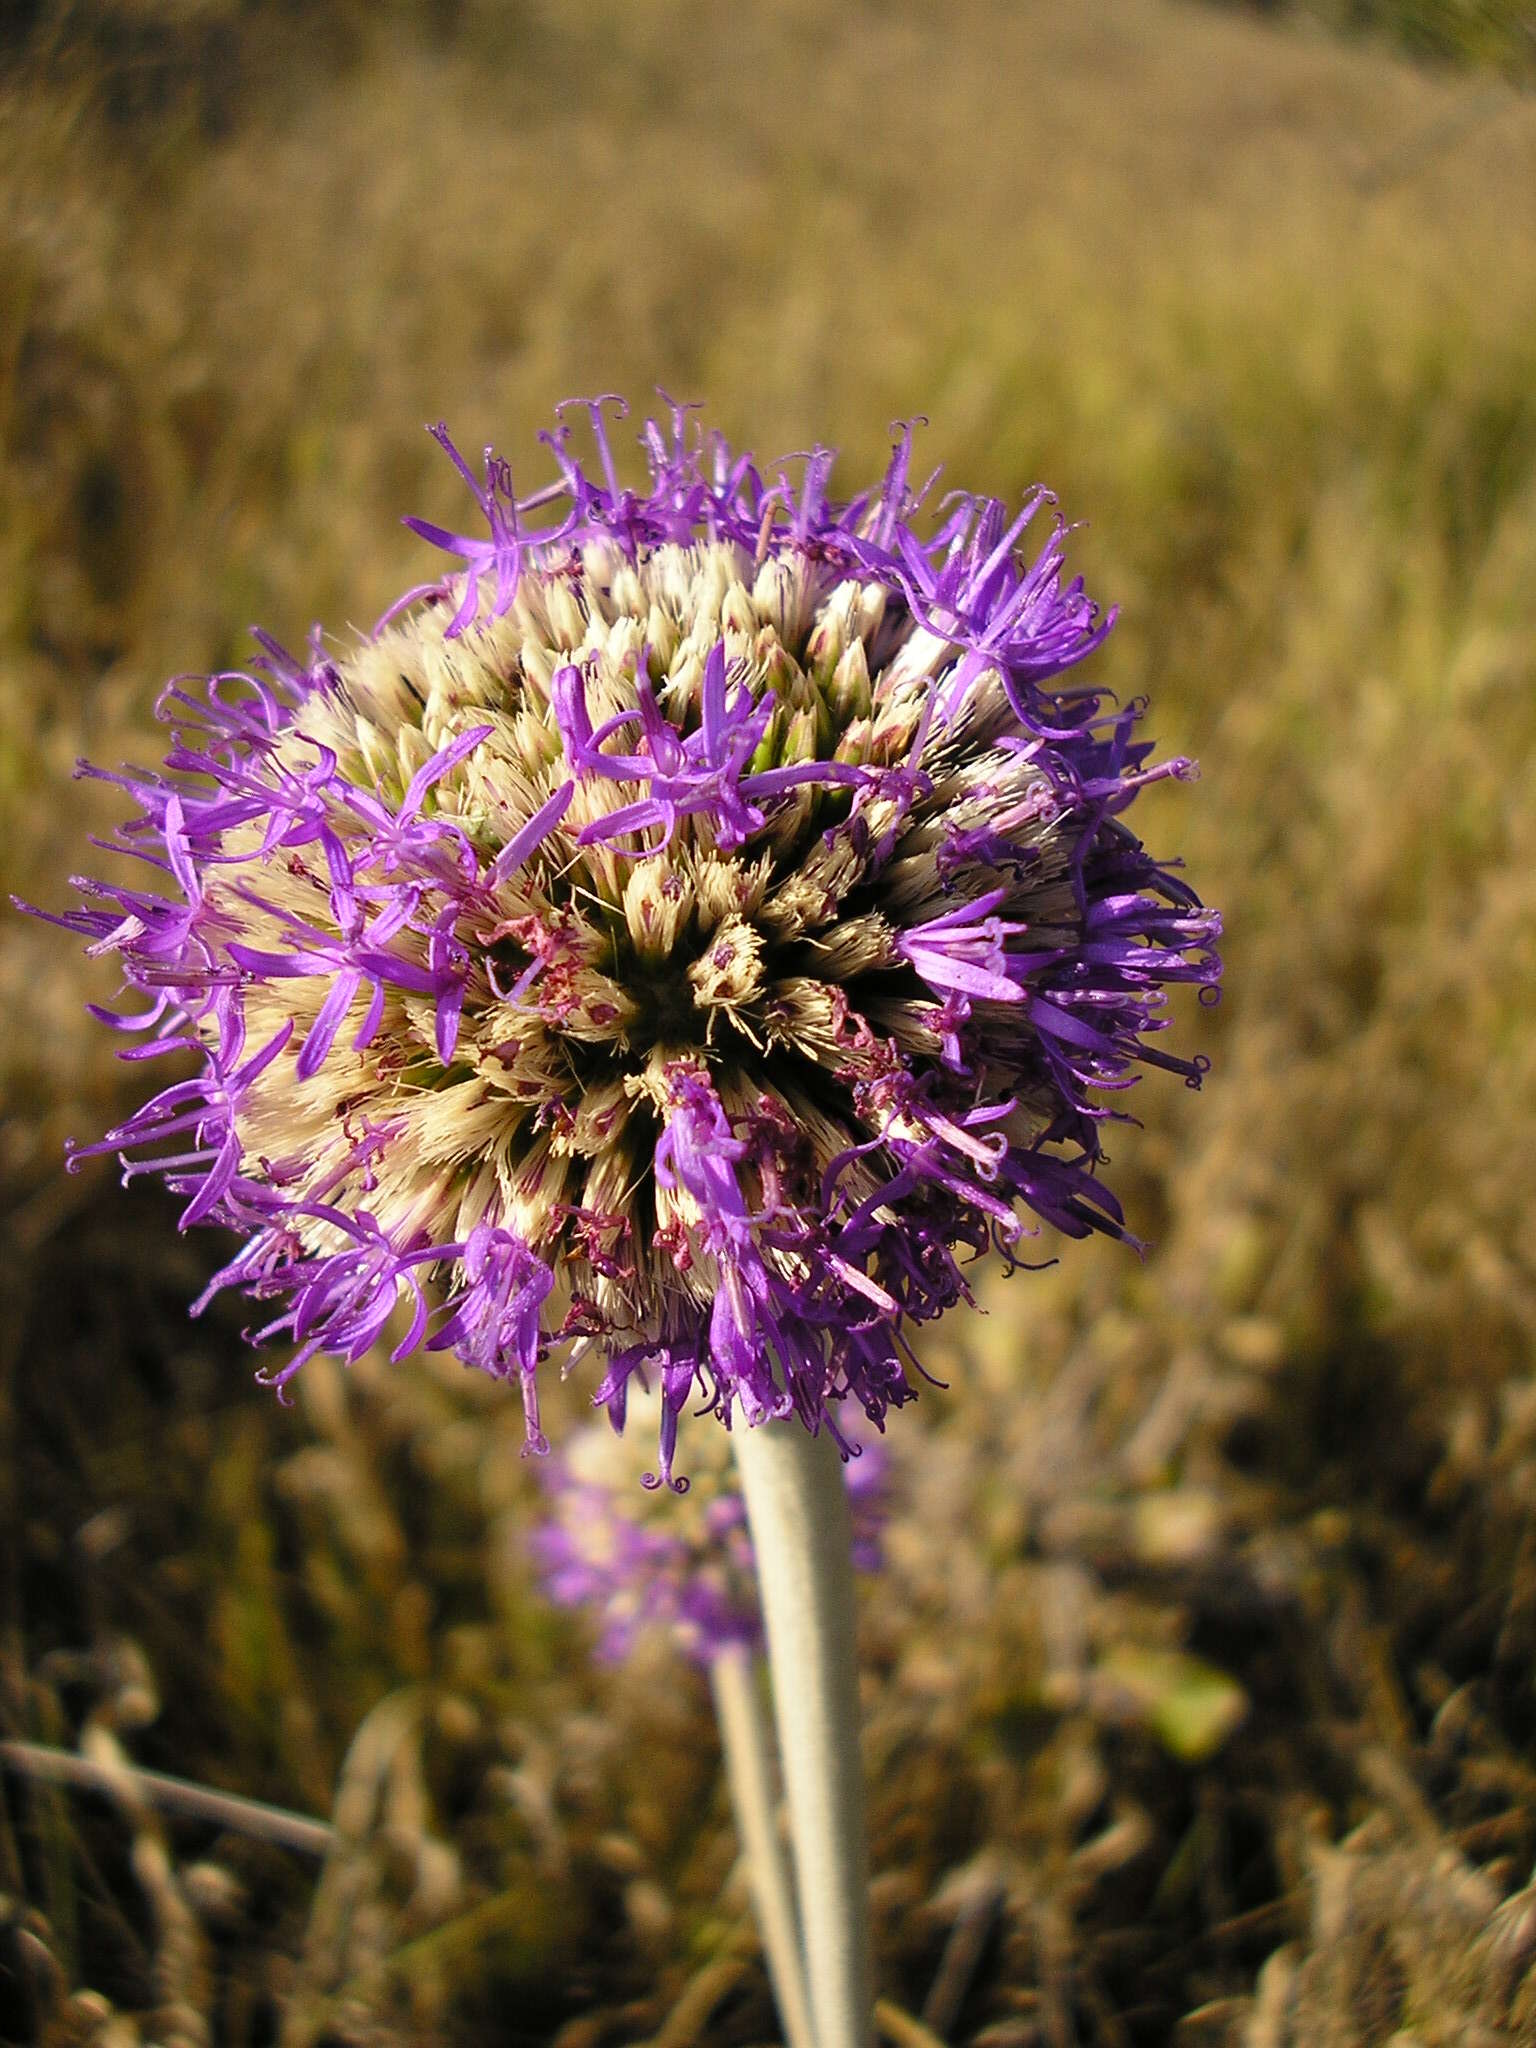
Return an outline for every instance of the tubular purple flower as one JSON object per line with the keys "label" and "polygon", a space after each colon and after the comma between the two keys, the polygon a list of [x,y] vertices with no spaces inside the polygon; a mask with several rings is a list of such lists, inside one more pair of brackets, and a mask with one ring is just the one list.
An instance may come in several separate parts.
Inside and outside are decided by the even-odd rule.
{"label": "tubular purple flower", "polygon": [[965,1265],[992,1249],[1013,1264],[1032,1229],[1128,1234],[1101,1173],[1103,1128],[1147,1066],[1199,1083],[1205,1063],[1163,1049],[1170,986],[1217,994],[1219,920],[1124,822],[1138,791],[1191,765],[1153,761],[1141,713],[1070,677],[1113,623],[1064,572],[1060,520],[1031,554],[1025,538],[1055,502],[1038,490],[1020,507],[911,487],[912,429],[900,429],[884,479],[844,503],[829,496],[832,452],[818,448],[765,472],[675,408],[642,430],[647,487],[621,485],[608,433],[614,401],[582,405],[596,463],[579,459],[568,408],[546,437],[557,478],[523,497],[495,455],[479,481],[440,427],[433,429],[477,500],[487,537],[408,521],[457,566],[405,596],[358,646],[295,656],[263,634],[249,671],[170,685],[159,706],[172,738],[161,768],[108,775],[138,807],[113,844],[145,869],[138,885],[81,881],[82,904],[54,919],[121,963],[127,1003],[96,1014],[137,1041],[123,1055],[199,1060],[99,1143],[185,1197],[184,1223],[222,1221],[244,1239],[215,1280],[277,1307],[255,1335],[294,1347],[267,1377],[280,1387],[318,1350],[353,1358],[404,1319],[395,1355],[426,1343],[520,1386],[531,1448],[543,1449],[537,1383],[551,1357],[592,1369],[592,1398],[621,1426],[633,1381],[659,1389],[657,1484],[674,1485],[678,1422],[690,1407],[749,1424],[795,1415],[813,1432],[860,1411],[875,1425],[915,1393],[914,1331],[968,1295]]}
{"label": "tubular purple flower", "polygon": [[454,1311],[427,1342],[430,1350],[452,1350],[465,1362],[498,1377],[516,1369],[521,1383],[530,1448],[541,1451],[549,1448],[540,1428],[536,1374],[543,1347],[540,1313],[554,1285],[554,1274],[518,1237],[483,1221],[475,1226],[463,1250],[464,1286],[456,1296]]}
{"label": "tubular purple flower", "polygon": [[[587,1612],[596,1630],[596,1653],[604,1662],[622,1662],[648,1632],[664,1632],[692,1661],[706,1667],[730,1648],[758,1649],[762,1639],[755,1561],[745,1511],[723,1433],[699,1445],[685,1500],[672,1493],[649,1499],[636,1485],[639,1462],[628,1443],[599,1424],[575,1431],[540,1468],[548,1510],[530,1530],[529,1545],[548,1595],[558,1605]],[[860,1570],[878,1571],[891,1493],[890,1459],[882,1443],[861,1431],[845,1469],[853,1532],[853,1563]]]}

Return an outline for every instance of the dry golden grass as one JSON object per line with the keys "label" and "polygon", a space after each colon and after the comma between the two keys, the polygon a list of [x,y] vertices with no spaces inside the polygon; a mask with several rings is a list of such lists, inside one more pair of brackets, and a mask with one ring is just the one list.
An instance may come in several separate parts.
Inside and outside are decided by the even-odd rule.
{"label": "dry golden grass", "polygon": [[[264,10],[113,4],[50,9],[0,85],[0,834],[9,887],[58,903],[112,792],[68,780],[73,757],[147,756],[159,681],[239,659],[253,619],[287,637],[369,621],[422,567],[398,514],[461,509],[419,422],[446,416],[463,445],[494,439],[528,478],[555,399],[663,384],[763,451],[838,441],[850,487],[882,463],[890,418],[925,412],[930,456],[976,488],[1056,487],[1091,586],[1123,607],[1105,670],[1206,773],[1200,789],[1147,799],[1151,831],[1229,913],[1229,997],[1197,1020],[1217,1069],[1202,1099],[1150,1094],[1117,1162],[1152,1259],[1077,1250],[943,1342],[952,1390],[901,1421],[911,1507],[866,1620],[882,1985],[954,2042],[1142,2044],[1529,2041],[1534,1795],[1536,1194],[1536,100],[1168,0],[1017,6],[627,4]],[[68,2041],[480,2041],[510,2005],[526,2041],[754,2040],[771,2025],[732,1863],[703,1703],[663,1663],[598,1680],[531,1591],[518,1536],[533,1497],[498,1395],[449,1370],[311,1372],[292,1415],[253,1388],[230,1321],[183,1326],[209,1247],[174,1242],[162,1207],[56,1174],[59,1137],[100,1127],[126,1084],[80,1004],[108,991],[56,931],[9,919],[2,932],[5,1243],[2,1732],[71,1740],[87,1721],[152,1763],[324,1814],[345,1837],[323,1878],[262,1846],[4,1787],[0,1816],[0,2036]]]}

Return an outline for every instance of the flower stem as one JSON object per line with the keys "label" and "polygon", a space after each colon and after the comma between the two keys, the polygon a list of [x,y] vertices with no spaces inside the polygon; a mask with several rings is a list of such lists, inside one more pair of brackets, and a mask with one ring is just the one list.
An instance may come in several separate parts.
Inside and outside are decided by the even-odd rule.
{"label": "flower stem", "polygon": [[739,1644],[725,1650],[712,1660],[710,1674],[737,1830],[745,1855],[767,1966],[788,2048],[815,2048],[807,2004],[801,1943],[790,1870],[777,1832],[770,1732],[758,1688],[757,1660]]}
{"label": "flower stem", "polygon": [[807,1993],[816,2048],[869,2048],[873,2007],[868,1916],[868,1869],[858,1728],[857,1675],[849,1509],[839,1453],[829,1431],[812,1436],[796,1417],[732,1430],[759,1574],[780,1751],[783,1762],[805,1953]]}
{"label": "flower stem", "polygon": [[324,1858],[334,1845],[335,1831],[329,1823],[175,1777],[126,1765],[120,1767],[56,1748],[20,1741],[0,1741],[0,1767],[44,1781],[109,1796],[127,1791],[168,1812],[262,1839],[304,1854]]}

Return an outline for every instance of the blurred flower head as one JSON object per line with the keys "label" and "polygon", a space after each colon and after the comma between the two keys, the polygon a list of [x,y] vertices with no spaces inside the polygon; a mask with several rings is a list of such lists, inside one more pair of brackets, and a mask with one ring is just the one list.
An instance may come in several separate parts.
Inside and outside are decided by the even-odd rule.
{"label": "blurred flower head", "polygon": [[[680,1490],[647,1493],[638,1486],[648,1452],[644,1436],[616,1434],[601,1422],[572,1431],[541,1466],[549,1510],[530,1532],[530,1544],[546,1589],[558,1604],[587,1611],[596,1627],[597,1654],[607,1662],[622,1661],[645,1631],[663,1631],[696,1662],[706,1665],[728,1648],[761,1646],[762,1626],[753,1550],[735,1470],[724,1431],[702,1432],[690,1450],[688,1483]],[[881,1560],[881,1529],[889,1506],[889,1454],[860,1417],[845,1470],[853,1528],[853,1561],[860,1570],[877,1570]]]}
{"label": "blurred flower head", "polygon": [[1125,1228],[1100,1172],[1102,1126],[1145,1064],[1198,1081],[1202,1063],[1161,1049],[1167,984],[1217,985],[1217,919],[1124,823],[1139,788],[1190,766],[1152,760],[1131,707],[1064,679],[1112,624],[1063,572],[1064,529],[1039,489],[1014,513],[995,500],[913,487],[906,429],[879,484],[843,502],[829,496],[832,454],[820,448],[766,472],[676,411],[643,429],[647,487],[620,482],[602,400],[585,406],[594,458],[578,460],[567,416],[546,437],[557,480],[523,497],[489,451],[481,481],[436,429],[478,502],[483,534],[408,522],[459,566],[405,596],[359,646],[294,657],[265,635],[250,670],[165,693],[171,745],[162,769],[113,775],[139,809],[117,842],[144,865],[143,887],[84,882],[85,905],[58,919],[119,960],[137,1008],[98,1014],[136,1039],[125,1058],[187,1053],[197,1064],[100,1143],[187,1197],[184,1224],[217,1219],[244,1239],[215,1280],[274,1306],[252,1335],[290,1348],[265,1376],[280,1388],[318,1350],[354,1359],[389,1329],[397,1358],[423,1342],[521,1385],[531,1446],[541,1449],[539,1370],[550,1353],[593,1362],[594,1397],[620,1427],[635,1376],[661,1389],[659,1480],[671,1482],[678,1416],[689,1403],[750,1424],[787,1413],[835,1431],[845,1401],[877,1423],[913,1393],[908,1333],[967,1295],[964,1264],[992,1247],[1009,1260],[1037,1218],[1072,1236]]}

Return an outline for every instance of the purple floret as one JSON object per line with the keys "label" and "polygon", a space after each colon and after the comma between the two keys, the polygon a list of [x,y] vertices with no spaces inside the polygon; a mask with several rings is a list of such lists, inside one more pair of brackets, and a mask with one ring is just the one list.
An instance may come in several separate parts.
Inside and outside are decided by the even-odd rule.
{"label": "purple floret", "polygon": [[[743,1502],[727,1468],[717,1472],[711,1460],[689,1500],[638,1494],[622,1460],[587,1441],[581,1448],[598,1451],[595,1460],[557,1450],[541,1470],[550,1510],[530,1531],[530,1547],[546,1591],[555,1604],[588,1613],[596,1629],[596,1653],[606,1663],[622,1662],[647,1632],[665,1632],[693,1661],[706,1668],[726,1650],[760,1648],[762,1629],[754,1556]],[[853,1539],[852,1558],[858,1570],[878,1571],[891,1492],[889,1455],[882,1444],[862,1435],[845,1466]]]}

